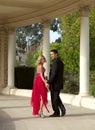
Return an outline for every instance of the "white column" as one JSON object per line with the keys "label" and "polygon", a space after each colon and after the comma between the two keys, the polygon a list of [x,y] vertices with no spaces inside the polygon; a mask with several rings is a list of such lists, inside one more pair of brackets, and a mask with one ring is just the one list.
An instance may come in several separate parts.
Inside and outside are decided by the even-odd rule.
{"label": "white column", "polygon": [[45,65],[46,71],[45,75],[48,77],[49,77],[50,67],[50,20],[46,20],[48,21],[43,22],[43,54],[45,57],[47,61]]}
{"label": "white column", "polygon": [[16,39],[16,35],[15,30],[14,28],[9,28],[9,32],[8,43],[8,86],[6,87],[11,88],[15,87],[14,86],[14,73],[15,59],[15,55],[16,51],[15,53],[16,40],[14,39]]}
{"label": "white column", "polygon": [[86,6],[87,7],[84,7],[80,10],[81,20],[80,36],[80,88],[79,95],[82,96],[88,96],[89,94],[89,18],[90,8]]}

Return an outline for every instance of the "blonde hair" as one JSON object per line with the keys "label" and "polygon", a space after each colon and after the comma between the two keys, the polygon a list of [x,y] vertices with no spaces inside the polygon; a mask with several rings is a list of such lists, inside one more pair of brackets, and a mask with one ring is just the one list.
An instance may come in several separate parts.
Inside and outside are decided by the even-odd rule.
{"label": "blonde hair", "polygon": [[42,58],[46,58],[42,55],[40,56],[39,56],[37,60],[36,65],[43,63],[41,62]]}

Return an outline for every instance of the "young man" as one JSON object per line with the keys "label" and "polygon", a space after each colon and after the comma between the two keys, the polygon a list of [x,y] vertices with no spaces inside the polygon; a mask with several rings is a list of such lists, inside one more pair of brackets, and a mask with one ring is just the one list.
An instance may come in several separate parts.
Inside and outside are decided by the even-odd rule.
{"label": "young man", "polygon": [[55,112],[51,115],[49,116],[52,117],[59,117],[60,115],[60,109],[61,111],[61,116],[64,116],[66,112],[65,106],[63,104],[61,100],[59,94],[60,96],[60,90],[63,89],[63,79],[64,81],[63,77],[64,69],[64,65],[62,61],[58,58],[58,54],[57,50],[51,50],[50,54],[52,59],[53,59],[53,62],[51,66],[49,79],[48,82],[49,86],[50,84],[51,99],[52,107],[54,111]]}

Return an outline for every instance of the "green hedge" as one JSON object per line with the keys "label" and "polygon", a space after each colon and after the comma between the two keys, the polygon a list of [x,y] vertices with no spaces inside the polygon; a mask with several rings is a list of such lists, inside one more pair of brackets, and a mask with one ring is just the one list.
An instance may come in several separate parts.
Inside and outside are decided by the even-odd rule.
{"label": "green hedge", "polygon": [[16,67],[15,70],[15,85],[17,88],[24,89],[32,89],[33,86],[34,74],[35,69],[32,67],[18,66],[20,67]]}
{"label": "green hedge", "polygon": [[90,94],[95,97],[95,71],[91,71],[90,74]]}
{"label": "green hedge", "polygon": [[64,85],[64,90],[63,88],[62,92],[67,93],[74,94],[78,94],[79,92],[79,74],[77,73],[73,73],[65,72],[64,76],[65,80]]}

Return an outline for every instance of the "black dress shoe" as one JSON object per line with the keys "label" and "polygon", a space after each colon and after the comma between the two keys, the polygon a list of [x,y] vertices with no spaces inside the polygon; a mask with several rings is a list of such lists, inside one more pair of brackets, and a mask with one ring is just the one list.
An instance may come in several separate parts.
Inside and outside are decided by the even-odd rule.
{"label": "black dress shoe", "polygon": [[61,112],[61,116],[64,116],[66,114],[66,110],[63,104],[59,104],[59,105]]}
{"label": "black dress shoe", "polygon": [[61,112],[62,112],[61,116],[65,116],[66,112],[66,110],[62,110]]}
{"label": "black dress shoe", "polygon": [[57,116],[57,114],[53,114],[48,117],[60,117],[59,113]]}

